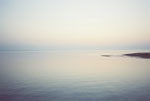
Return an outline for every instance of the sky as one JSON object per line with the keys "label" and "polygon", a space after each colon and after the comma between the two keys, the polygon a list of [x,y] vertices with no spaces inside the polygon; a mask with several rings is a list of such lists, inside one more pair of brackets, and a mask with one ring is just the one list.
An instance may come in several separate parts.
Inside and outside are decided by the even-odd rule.
{"label": "sky", "polygon": [[149,43],[150,45],[150,30],[149,26],[150,22],[149,17],[150,19],[150,0],[0,0],[0,44],[1,48],[0,49],[8,47],[10,48],[19,47],[30,47],[30,48],[34,47],[49,48],[77,48],[100,49],[105,48],[109,49],[117,48],[115,49],[124,48],[150,48]]}

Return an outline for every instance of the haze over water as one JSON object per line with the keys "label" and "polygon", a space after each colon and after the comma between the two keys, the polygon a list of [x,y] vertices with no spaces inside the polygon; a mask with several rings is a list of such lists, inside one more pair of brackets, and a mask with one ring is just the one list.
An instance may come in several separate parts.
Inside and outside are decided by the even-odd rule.
{"label": "haze over water", "polygon": [[[149,0],[0,0],[0,79],[0,101],[150,101],[149,73],[150,61],[149,56],[144,53],[143,58],[128,57],[127,56],[134,56],[139,54],[127,54],[128,53],[133,52],[150,52],[150,30],[149,26],[150,22],[150,10],[149,6],[150,2]],[[126,57],[121,55],[127,53]],[[148,59],[144,59],[145,56]],[[127,51],[120,51],[125,50]]]}

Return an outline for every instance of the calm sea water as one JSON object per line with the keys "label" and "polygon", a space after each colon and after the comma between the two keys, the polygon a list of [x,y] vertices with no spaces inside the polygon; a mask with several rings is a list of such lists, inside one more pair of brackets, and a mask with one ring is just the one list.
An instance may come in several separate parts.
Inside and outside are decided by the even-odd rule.
{"label": "calm sea water", "polygon": [[[91,51],[69,52],[33,52],[28,51],[24,52],[19,52],[0,52],[0,101],[150,101],[150,88],[149,84],[150,68],[150,59],[145,59],[135,58],[120,56],[119,55],[123,53],[127,53],[130,51]],[[103,54],[117,55],[110,57],[102,57]]]}

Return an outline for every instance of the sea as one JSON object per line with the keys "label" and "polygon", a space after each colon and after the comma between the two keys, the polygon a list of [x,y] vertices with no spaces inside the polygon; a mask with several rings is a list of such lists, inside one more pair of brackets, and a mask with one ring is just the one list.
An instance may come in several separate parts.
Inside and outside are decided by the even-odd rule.
{"label": "sea", "polygon": [[[130,53],[135,52],[150,52],[149,50],[103,50],[92,50],[88,51],[85,50],[81,51],[0,51],[0,101],[150,101],[150,59],[148,59],[133,57],[123,56],[122,54]],[[108,56],[102,56],[104,55],[110,55]]]}

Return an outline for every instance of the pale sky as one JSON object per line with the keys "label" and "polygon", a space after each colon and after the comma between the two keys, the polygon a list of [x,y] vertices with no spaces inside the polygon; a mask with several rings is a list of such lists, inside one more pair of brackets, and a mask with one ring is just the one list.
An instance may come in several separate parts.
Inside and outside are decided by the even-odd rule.
{"label": "pale sky", "polygon": [[0,0],[0,45],[12,44],[15,45],[30,45],[51,47],[52,46],[68,47],[72,46],[87,47],[109,47],[130,46],[145,45],[147,48],[150,43],[150,30],[149,26],[150,22],[149,17],[150,19],[150,0]]}

